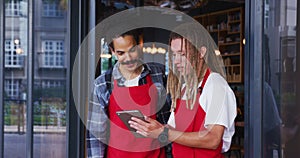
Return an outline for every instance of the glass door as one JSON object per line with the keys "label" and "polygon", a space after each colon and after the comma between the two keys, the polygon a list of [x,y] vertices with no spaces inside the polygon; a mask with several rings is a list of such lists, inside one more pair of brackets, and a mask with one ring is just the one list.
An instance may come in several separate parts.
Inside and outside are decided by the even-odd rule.
{"label": "glass door", "polygon": [[28,141],[27,132],[27,119],[26,115],[28,110],[27,105],[27,97],[28,81],[27,83],[28,72],[26,68],[27,67],[26,63],[28,55],[28,40],[27,36],[28,32],[28,15],[27,13],[28,1],[23,1],[12,0],[8,1],[5,1],[5,18],[4,16],[5,23],[4,46],[4,102],[3,106],[4,110],[3,117],[4,115],[4,157],[23,157],[26,153],[26,141]]}
{"label": "glass door", "polygon": [[67,57],[69,56],[68,17],[67,10],[68,6],[67,1],[61,0],[39,0],[35,1],[29,0],[7,0],[0,4],[6,9],[3,11],[5,26],[1,26],[4,32],[4,51],[0,54],[4,56],[3,81],[3,107],[1,103],[3,110],[3,131],[0,132],[4,139],[1,145],[3,157],[37,157],[53,158],[51,157],[65,158],[67,149],[66,135],[67,129],[67,117],[66,113],[67,101],[66,93],[67,73]]}
{"label": "glass door", "polygon": [[300,153],[297,146],[299,146],[300,130],[299,128],[300,122],[299,108],[297,96],[299,96],[299,88],[297,91],[297,82],[299,79],[297,63],[299,64],[297,58],[297,53],[299,49],[296,44],[299,39],[296,35],[299,30],[296,29],[297,23],[297,11],[298,2],[295,0],[273,1],[266,0],[264,1],[263,36],[262,40],[263,76],[263,94],[262,131],[263,153],[262,157],[268,158],[271,157],[276,157],[285,158],[294,157]]}

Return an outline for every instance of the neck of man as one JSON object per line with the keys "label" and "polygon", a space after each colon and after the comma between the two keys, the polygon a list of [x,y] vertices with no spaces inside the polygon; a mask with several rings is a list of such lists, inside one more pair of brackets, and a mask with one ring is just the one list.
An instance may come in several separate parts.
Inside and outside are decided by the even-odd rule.
{"label": "neck of man", "polygon": [[127,71],[123,69],[120,67],[119,66],[119,70],[122,75],[126,80],[130,80],[135,78],[140,75],[142,71],[143,65],[141,65],[133,71]]}

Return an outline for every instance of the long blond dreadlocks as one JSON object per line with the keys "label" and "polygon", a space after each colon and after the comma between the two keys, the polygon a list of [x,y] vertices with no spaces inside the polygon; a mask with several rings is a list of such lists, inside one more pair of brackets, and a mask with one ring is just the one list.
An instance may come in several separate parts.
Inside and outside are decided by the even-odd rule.
{"label": "long blond dreadlocks", "polygon": [[[169,63],[169,72],[167,86],[167,92],[171,94],[172,104],[172,110],[176,109],[176,100],[181,98],[182,94],[182,86],[185,82],[186,101],[187,109],[193,109],[195,103],[198,90],[198,85],[203,78],[205,73],[208,67],[212,72],[217,72],[226,79],[223,61],[221,55],[218,55],[214,52],[218,49],[215,43],[209,34],[201,24],[190,24],[184,24],[176,28],[170,35],[169,46],[172,40],[177,39],[181,39],[182,50],[185,49],[186,51],[185,56],[188,62],[184,64],[186,68],[189,63],[192,67],[189,74],[181,74],[177,71],[173,62],[173,56],[169,48],[169,57],[168,55]],[[201,47],[206,47],[206,52],[204,58],[200,58],[200,51]]]}

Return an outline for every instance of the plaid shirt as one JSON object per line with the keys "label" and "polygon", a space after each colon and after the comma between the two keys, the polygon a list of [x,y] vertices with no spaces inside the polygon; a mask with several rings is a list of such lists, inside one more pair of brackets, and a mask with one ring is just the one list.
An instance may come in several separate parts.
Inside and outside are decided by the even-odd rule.
{"label": "plaid shirt", "polygon": [[[124,86],[125,78],[121,74],[118,69],[119,63],[116,63],[114,68],[109,70],[105,73],[99,76],[94,82],[93,100],[89,102],[89,107],[87,123],[87,139],[86,137],[87,145],[88,158],[104,158],[109,137],[109,122],[108,113],[109,99],[114,85],[113,84],[112,76],[117,82],[118,86]],[[155,63],[148,63],[143,65],[144,69],[141,74],[139,80],[139,85],[146,84],[146,75],[150,74],[152,81],[156,86],[158,94],[158,100],[157,109],[161,109],[156,115],[158,121],[163,124],[167,124],[171,102],[169,96],[167,98],[166,91],[166,82],[167,78],[165,74],[165,67],[161,64]]]}

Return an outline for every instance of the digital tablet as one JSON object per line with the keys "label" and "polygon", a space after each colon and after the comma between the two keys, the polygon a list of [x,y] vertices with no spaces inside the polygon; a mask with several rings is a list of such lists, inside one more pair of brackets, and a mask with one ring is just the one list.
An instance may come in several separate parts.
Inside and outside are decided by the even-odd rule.
{"label": "digital tablet", "polygon": [[128,122],[130,119],[131,121],[131,117],[135,117],[140,119],[146,122],[148,121],[145,121],[144,116],[139,110],[125,110],[123,111],[117,111],[116,113],[118,116],[126,126],[134,135],[136,137],[145,137],[141,135],[136,132],[136,129],[132,128]]}

